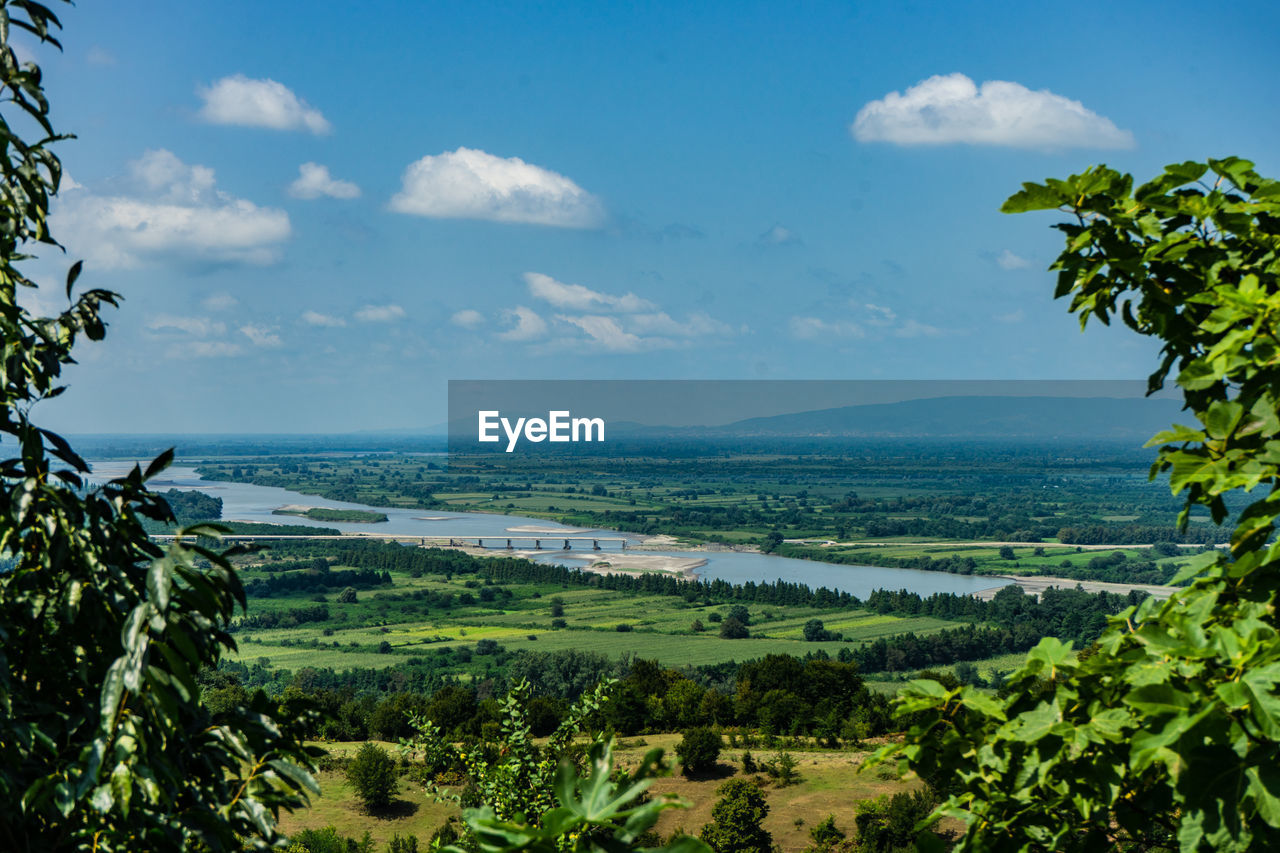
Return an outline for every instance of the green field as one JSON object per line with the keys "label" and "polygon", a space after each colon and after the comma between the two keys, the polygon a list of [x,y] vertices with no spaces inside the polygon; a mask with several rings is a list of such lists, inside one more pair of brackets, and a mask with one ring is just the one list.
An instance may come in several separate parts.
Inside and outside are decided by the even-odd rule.
{"label": "green field", "polygon": [[[692,604],[681,598],[633,594],[590,588],[523,585],[509,587],[510,599],[455,606],[447,610],[425,608],[410,598],[415,591],[475,595],[483,588],[476,580],[435,576],[416,578],[393,573],[391,588],[359,592],[355,603],[340,603],[335,595],[301,594],[253,599],[250,613],[287,613],[290,609],[324,603],[330,612],[328,620],[289,627],[245,628],[237,634],[239,660],[251,664],[265,657],[272,668],[329,667],[384,667],[445,648],[475,645],[480,640],[494,640],[507,650],[557,651],[570,649],[599,652],[614,658],[627,653],[673,666],[691,666],[752,659],[775,653],[799,655],[822,650],[834,657],[843,647],[907,632],[928,633],[956,624],[927,617],[900,617],[860,611],[781,606],[751,607],[750,639],[720,639],[712,614],[726,614],[729,607]],[[803,624],[814,617],[823,621],[827,630],[844,634],[842,641],[808,642],[803,639]],[[551,598],[562,600],[564,628],[552,628]],[[244,569],[245,582],[270,574],[253,567]],[[695,633],[690,626],[699,620],[706,630]]]}

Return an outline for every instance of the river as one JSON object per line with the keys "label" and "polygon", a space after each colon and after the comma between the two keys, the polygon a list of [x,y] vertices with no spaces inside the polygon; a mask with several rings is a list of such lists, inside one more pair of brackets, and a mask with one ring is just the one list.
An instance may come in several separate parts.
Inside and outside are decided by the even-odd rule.
{"label": "river", "polygon": [[[151,488],[162,491],[172,488],[197,490],[223,500],[223,520],[329,527],[348,533],[372,532],[425,536],[492,537],[494,548],[504,546],[509,538],[516,547],[532,547],[531,531],[545,532],[544,543],[558,534],[626,538],[628,545],[642,544],[646,536],[609,530],[576,528],[546,520],[500,514],[377,507],[333,500],[274,487],[204,480],[192,466],[174,465],[150,482]],[[840,565],[763,554],[726,551],[644,552],[706,560],[706,564],[694,571],[702,579],[721,579],[732,583],[785,581],[840,590],[865,599],[875,589],[907,590],[925,596],[938,592],[971,593],[1004,585],[1005,581],[996,578],[894,568]],[[273,510],[290,504],[383,512],[389,521],[377,524],[320,522],[298,516],[273,514]],[[121,476],[133,466],[132,462],[108,460],[91,462],[95,481]],[[539,559],[575,567],[587,559],[572,552],[549,552]]]}

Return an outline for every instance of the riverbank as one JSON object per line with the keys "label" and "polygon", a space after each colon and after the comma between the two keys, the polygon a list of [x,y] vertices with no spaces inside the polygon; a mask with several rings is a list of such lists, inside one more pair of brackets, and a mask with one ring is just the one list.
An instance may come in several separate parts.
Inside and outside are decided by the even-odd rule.
{"label": "riverbank", "polygon": [[[1001,575],[989,577],[1014,583],[1023,589],[1026,593],[1038,596],[1049,588],[1073,589],[1078,586],[1091,593],[1104,592],[1126,595],[1131,591],[1145,592],[1159,599],[1169,598],[1179,587],[1160,585],[1083,581],[1067,578],[1048,576]],[[988,590],[984,590],[974,593],[975,597],[985,600],[991,600],[1002,586]]]}

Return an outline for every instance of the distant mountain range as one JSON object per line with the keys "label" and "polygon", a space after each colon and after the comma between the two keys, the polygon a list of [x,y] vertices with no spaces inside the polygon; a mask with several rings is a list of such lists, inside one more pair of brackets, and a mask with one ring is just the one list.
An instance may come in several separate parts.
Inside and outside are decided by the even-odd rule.
{"label": "distant mountain range", "polygon": [[720,426],[684,427],[647,426],[634,423],[610,423],[610,434],[629,437],[740,438],[930,438],[953,439],[1110,439],[1144,441],[1176,421],[1194,421],[1177,400],[1157,398],[1082,398],[1022,396],[952,396],[881,404],[857,405],[742,420]]}

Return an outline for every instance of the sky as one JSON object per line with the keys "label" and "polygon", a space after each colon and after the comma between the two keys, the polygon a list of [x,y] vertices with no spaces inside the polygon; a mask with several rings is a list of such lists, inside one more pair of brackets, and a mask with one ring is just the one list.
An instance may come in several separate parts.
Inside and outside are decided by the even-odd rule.
{"label": "sky", "polygon": [[20,44],[21,55],[41,62],[57,128],[78,135],[58,148],[70,178],[54,204],[53,229],[68,253],[43,253],[30,269],[46,286],[30,298],[36,308],[59,310],[66,266],[84,258],[83,284],[123,293],[105,341],[81,346],[68,393],[39,410],[45,424],[69,433],[336,432],[424,428],[444,421],[448,379],[1135,379],[1154,369],[1156,346],[1120,327],[1080,332],[1046,269],[1060,249],[1054,214],[1001,215],[999,205],[1022,184],[1104,163],[1145,179],[1169,162],[1237,154],[1277,173],[1280,6],[1240,1],[1226,14],[1203,3],[499,3],[115,2],[64,8],[64,52]]}

